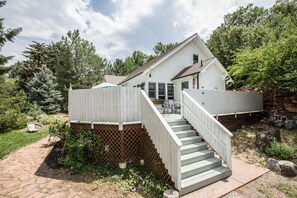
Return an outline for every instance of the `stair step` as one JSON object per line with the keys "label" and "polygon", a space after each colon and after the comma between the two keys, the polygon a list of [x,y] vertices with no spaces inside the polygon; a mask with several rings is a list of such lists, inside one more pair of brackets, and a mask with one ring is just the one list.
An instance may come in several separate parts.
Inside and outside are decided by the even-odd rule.
{"label": "stair step", "polygon": [[184,119],[180,119],[176,120],[169,120],[167,121],[170,126],[183,125],[184,125],[188,122]]}
{"label": "stair step", "polygon": [[182,179],[184,179],[190,177],[217,167],[221,166],[222,163],[220,159],[214,157],[212,158],[211,158],[197,162],[183,166],[181,167],[181,171]]}
{"label": "stair step", "polygon": [[182,145],[186,145],[200,142],[202,141],[202,138],[200,136],[194,135],[196,136],[191,136],[180,138],[180,140],[182,143]]}
{"label": "stair step", "polygon": [[196,131],[194,130],[184,130],[186,131],[181,131],[174,133],[176,134],[178,138],[182,138],[186,137],[195,136],[196,135]]}
{"label": "stair step", "polygon": [[190,130],[191,129],[191,125],[185,124],[181,125],[171,126],[172,130],[175,132],[187,130]]}
{"label": "stair step", "polygon": [[232,173],[233,172],[229,169],[222,166],[220,166],[218,167],[204,172],[182,180],[181,182],[181,186],[182,188],[180,192],[180,196],[184,195],[188,193],[203,187],[220,180],[224,178],[229,177]]}
{"label": "stair step", "polygon": [[204,142],[198,142],[200,143],[196,143],[187,145],[181,147],[181,155],[183,155],[195,152],[202,150],[207,149],[207,144]]}
{"label": "stair step", "polygon": [[202,151],[193,152],[195,153],[186,154],[181,156],[181,165],[184,166],[192,163],[199,162],[199,161],[214,157],[214,151],[204,150],[200,150]]}

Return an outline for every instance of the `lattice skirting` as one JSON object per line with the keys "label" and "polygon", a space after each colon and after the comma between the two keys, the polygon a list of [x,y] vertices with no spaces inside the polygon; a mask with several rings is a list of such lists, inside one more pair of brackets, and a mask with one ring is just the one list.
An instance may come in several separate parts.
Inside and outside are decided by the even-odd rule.
{"label": "lattice skirting", "polygon": [[76,130],[83,129],[90,130],[97,134],[101,137],[102,141],[102,152],[99,158],[95,160],[100,164],[112,164],[116,166],[120,163],[126,162],[130,163],[139,164],[142,158],[147,168],[153,172],[161,179],[169,184],[173,184],[171,178],[156,149],[145,128],[141,128],[141,124],[125,125],[123,126],[123,130],[120,131],[118,125],[94,125],[94,129],[91,129],[91,124],[71,123],[71,128]]}

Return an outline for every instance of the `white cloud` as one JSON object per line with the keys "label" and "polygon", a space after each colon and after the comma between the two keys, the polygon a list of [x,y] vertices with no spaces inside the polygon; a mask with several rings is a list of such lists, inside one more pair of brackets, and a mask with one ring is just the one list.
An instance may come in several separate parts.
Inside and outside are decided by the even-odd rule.
{"label": "white cloud", "polygon": [[184,0],[174,0],[174,6],[176,10],[175,15],[176,19],[175,23],[181,24],[180,25],[179,29],[183,29],[183,33],[185,37],[197,32],[202,39],[207,40],[213,30],[223,22],[223,16],[234,11],[240,7],[238,6],[245,6],[250,3],[253,3],[254,5],[261,6],[270,7],[276,0],[269,0],[265,1],[257,0],[223,0],[225,1],[210,0],[206,1],[202,0],[196,0],[188,1],[186,4]]}
{"label": "white cloud", "polygon": [[98,52],[101,56],[112,59],[119,55],[124,51],[130,50],[126,44],[125,39],[121,34],[131,32],[134,28],[138,26],[142,18],[154,14],[154,8],[161,2],[157,0],[144,1],[132,0],[114,0],[116,7],[115,11],[108,16],[96,11],[90,7],[90,0],[53,0],[49,1],[31,0],[10,0],[1,10],[1,14],[5,19],[5,25],[12,28],[19,27],[23,27],[23,30],[15,42],[4,47],[3,52],[7,54],[16,56],[15,60],[22,59],[21,52],[24,50],[18,51],[22,48],[24,49],[30,43],[30,39],[39,41],[39,40],[51,42],[64,35],[70,30],[79,29],[83,37],[90,41],[95,45]]}

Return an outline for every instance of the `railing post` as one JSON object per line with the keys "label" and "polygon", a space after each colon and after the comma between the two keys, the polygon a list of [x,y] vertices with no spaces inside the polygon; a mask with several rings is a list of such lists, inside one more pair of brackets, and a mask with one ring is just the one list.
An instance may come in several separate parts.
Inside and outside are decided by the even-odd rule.
{"label": "railing post", "polygon": [[184,117],[183,114],[183,91],[181,91],[180,93],[180,97],[181,111],[181,116]]}

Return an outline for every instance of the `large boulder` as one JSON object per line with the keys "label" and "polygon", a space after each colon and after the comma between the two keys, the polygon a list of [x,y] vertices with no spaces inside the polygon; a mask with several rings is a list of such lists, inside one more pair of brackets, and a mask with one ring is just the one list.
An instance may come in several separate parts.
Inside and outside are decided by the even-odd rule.
{"label": "large boulder", "polygon": [[297,176],[297,164],[296,166],[293,162],[282,160],[280,161],[278,161],[278,163],[281,169],[281,174],[285,176],[293,177]]}
{"label": "large boulder", "polygon": [[274,128],[267,131],[259,131],[256,135],[256,146],[261,150],[265,150],[266,148],[271,146],[271,142],[276,141],[276,142],[280,142],[281,138],[280,133],[280,129]]}
{"label": "large boulder", "polygon": [[267,168],[275,172],[280,172],[281,170],[280,166],[278,162],[279,161],[273,158],[269,158],[267,161],[267,165],[266,163]]}

